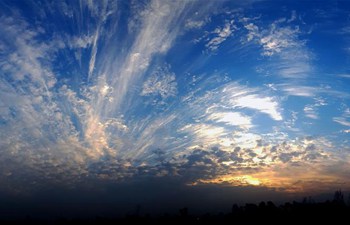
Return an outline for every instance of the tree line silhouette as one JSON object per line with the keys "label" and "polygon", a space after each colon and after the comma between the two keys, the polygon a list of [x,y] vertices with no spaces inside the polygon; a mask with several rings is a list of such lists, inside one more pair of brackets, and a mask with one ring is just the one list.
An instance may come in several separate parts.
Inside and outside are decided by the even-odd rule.
{"label": "tree line silhouette", "polygon": [[86,225],[93,224],[171,224],[259,224],[315,224],[320,222],[334,224],[347,224],[350,217],[350,194],[347,204],[345,201],[343,192],[340,190],[334,193],[333,200],[329,200],[322,202],[316,202],[310,197],[306,197],[300,202],[295,201],[285,203],[277,207],[272,201],[262,202],[255,204],[250,203],[240,206],[233,204],[230,213],[226,213],[212,214],[208,213],[201,215],[192,215],[187,207],[179,209],[178,213],[173,215],[164,213],[160,216],[153,217],[149,214],[141,215],[139,205],[136,210],[133,214],[129,214],[123,217],[113,218],[109,218],[97,217],[93,219],[75,219],[59,218],[48,220],[42,220],[29,217],[23,219],[13,220],[0,220],[0,224],[45,224],[64,225],[82,224]]}

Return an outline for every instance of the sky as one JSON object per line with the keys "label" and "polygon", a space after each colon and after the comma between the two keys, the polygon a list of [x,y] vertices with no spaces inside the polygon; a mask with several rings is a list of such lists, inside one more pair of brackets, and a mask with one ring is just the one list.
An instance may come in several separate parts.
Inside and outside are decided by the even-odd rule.
{"label": "sky", "polygon": [[350,1],[274,1],[252,0],[218,1],[162,0],[136,1],[80,0],[40,1],[0,0],[0,196],[16,210],[24,210],[35,201],[39,208],[49,202],[53,211],[72,212],[85,203],[84,210],[94,212],[99,204],[103,210],[112,212],[117,207],[133,206],[140,203],[156,210],[176,207],[181,204],[194,205],[200,201],[211,207],[260,199],[278,199],[350,189]]}

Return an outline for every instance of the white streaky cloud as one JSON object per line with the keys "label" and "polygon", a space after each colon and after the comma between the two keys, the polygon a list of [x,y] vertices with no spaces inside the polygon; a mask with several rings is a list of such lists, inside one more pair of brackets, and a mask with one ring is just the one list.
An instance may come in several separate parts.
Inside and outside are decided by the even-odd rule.
{"label": "white streaky cloud", "polygon": [[350,74],[338,74],[338,77],[346,78],[350,78]]}
{"label": "white streaky cloud", "polygon": [[253,125],[250,117],[249,117],[237,112],[216,112],[208,115],[207,119],[210,120],[221,123],[223,123],[234,126],[237,126],[241,128],[247,130],[254,126]]}
{"label": "white streaky cloud", "polygon": [[327,104],[327,102],[322,98],[318,97],[314,99],[316,103],[307,105],[304,108],[304,112],[306,117],[313,119],[319,119],[319,116],[316,110],[320,107],[328,105]]}
{"label": "white streaky cloud", "polygon": [[218,27],[211,33],[215,35],[214,36],[213,38],[209,39],[205,46],[211,51],[216,51],[219,47],[226,39],[230,37],[237,28],[234,23],[234,19],[230,21],[226,22],[224,26],[222,28]]}
{"label": "white streaky cloud", "polygon": [[168,51],[178,34],[180,28],[179,25],[182,18],[181,16],[184,10],[189,3],[188,1],[159,1],[155,0],[150,2],[149,6],[144,10],[140,16],[142,17],[142,23],[136,38],[121,68],[116,72],[110,71],[112,76],[117,76],[119,79],[113,79],[112,85],[116,91],[113,97],[114,99],[113,103],[108,107],[117,112],[120,108],[129,89],[129,87],[139,80],[150,63],[152,58],[156,54],[162,54]]}
{"label": "white streaky cloud", "polygon": [[275,86],[280,89],[288,95],[293,96],[307,97],[314,98],[317,96],[320,96],[320,94],[323,94],[331,96],[338,98],[350,98],[350,94],[346,92],[342,91],[339,91],[335,90],[328,86],[312,86],[294,85],[290,83],[286,83],[284,84],[280,84]]}
{"label": "white streaky cloud", "polygon": [[91,45],[91,51],[89,63],[88,74],[88,80],[90,80],[95,69],[96,57],[98,49],[98,43],[103,29],[103,25],[108,18],[113,14],[116,9],[116,3],[112,3],[106,0],[99,2],[82,2],[79,4],[86,4],[90,11],[92,15],[96,18],[97,22],[97,23],[92,40]]}
{"label": "white streaky cloud", "polygon": [[183,143],[169,143],[168,139],[169,131],[167,131],[167,128],[173,125],[173,121],[177,118],[177,114],[168,114],[160,117],[159,115],[155,118],[147,117],[140,121],[135,122],[130,130],[129,137],[129,143],[123,146],[123,150],[122,157],[136,159],[136,158],[143,159],[148,157],[153,153],[149,150],[154,150],[155,146],[160,147],[164,147],[166,151],[171,152],[178,147],[175,145],[179,145]]}
{"label": "white streaky cloud", "polygon": [[[242,142],[249,142],[249,146],[256,145],[256,141],[251,138],[255,135],[249,131],[257,125],[253,123],[253,117],[246,115],[246,108],[259,113],[266,114],[274,120],[279,121],[283,120],[280,112],[281,108],[280,103],[273,97],[267,95],[257,88],[253,88],[242,85],[236,82],[229,82],[217,88],[201,92],[201,86],[198,87],[198,90],[188,94],[191,96],[185,98],[186,107],[178,114],[187,116],[183,119],[188,118],[193,118],[194,122],[188,124],[178,131],[186,136],[187,146],[220,146],[223,148],[229,148],[232,144],[239,143],[245,146]],[[236,132],[236,136],[232,135]],[[204,85],[207,82],[203,81]],[[207,79],[211,81],[212,79]]]}
{"label": "white streaky cloud", "polygon": [[88,81],[90,79],[94,70],[95,66],[96,57],[97,51],[97,44],[99,36],[99,30],[100,30],[98,27],[97,29],[94,36],[92,44],[92,48],[91,53],[89,65],[88,77]]}
{"label": "white streaky cloud", "polygon": [[260,111],[261,112],[269,115],[272,119],[277,120],[282,120],[282,116],[279,111],[279,105],[277,101],[274,98],[270,97],[262,97],[256,94],[249,94],[251,95],[240,96],[234,99],[231,99],[230,101],[234,107],[243,108],[248,108]]}
{"label": "white streaky cloud", "polygon": [[198,124],[189,124],[179,129],[179,132],[181,132],[185,133],[191,137],[190,141],[191,139],[190,146],[210,146],[217,145],[221,142],[226,142],[221,140],[226,138],[224,137],[229,135],[229,131],[228,131],[224,128],[219,126],[201,123],[196,123]]}
{"label": "white streaky cloud", "polygon": [[317,87],[305,86],[293,86],[288,84],[286,85],[282,85],[281,87],[284,92],[289,95],[293,96],[310,97],[314,97],[319,91]]}
{"label": "white streaky cloud", "polygon": [[158,67],[143,84],[143,88],[141,94],[143,96],[155,96],[159,95],[163,100],[167,98],[172,96],[176,96],[177,92],[177,88],[176,77],[174,73],[170,71],[168,67],[167,66],[163,68],[159,67]]}
{"label": "white streaky cloud", "polygon": [[305,106],[303,110],[304,110],[305,116],[312,119],[316,119],[315,120],[319,118],[317,113],[312,105],[308,105],[306,106]]}
{"label": "white streaky cloud", "polygon": [[333,121],[338,123],[344,126],[350,126],[350,109],[348,108],[346,109],[345,109],[341,117],[333,117]]}
{"label": "white streaky cloud", "polygon": [[350,117],[350,108],[346,108],[344,111],[343,115],[347,117]]}
{"label": "white streaky cloud", "polygon": [[335,117],[334,116],[333,121],[338,123],[344,126],[349,126],[350,128],[350,121],[347,121],[347,118],[341,117]]}
{"label": "white streaky cloud", "polygon": [[278,75],[284,78],[293,79],[302,79],[306,78],[313,72],[312,59],[312,55],[305,47],[301,46],[295,46],[294,48],[290,48],[284,51],[283,51],[279,54],[280,58],[280,62],[278,62],[276,66],[278,71],[277,75]]}
{"label": "white streaky cloud", "polygon": [[[185,99],[192,100],[189,107],[191,107],[193,112],[199,113],[194,117],[203,117],[203,115],[199,115],[204,111],[211,113],[220,112],[218,113],[229,111],[235,112],[239,112],[244,109],[250,109],[268,115],[273,119],[277,121],[281,121],[283,117],[280,111],[283,110],[277,98],[272,96],[267,95],[263,90],[242,85],[237,82],[230,82],[225,84],[218,88],[211,90],[207,90],[204,95],[193,97],[195,96],[185,97]],[[212,108],[216,109],[213,111],[207,111]]]}

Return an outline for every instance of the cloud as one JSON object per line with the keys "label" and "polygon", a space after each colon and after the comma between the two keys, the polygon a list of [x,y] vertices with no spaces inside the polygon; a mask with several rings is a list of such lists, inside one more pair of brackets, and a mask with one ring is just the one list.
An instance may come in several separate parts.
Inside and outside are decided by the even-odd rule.
{"label": "cloud", "polygon": [[335,90],[333,89],[329,86],[309,86],[299,85],[291,83],[286,83],[282,84],[275,85],[288,95],[292,96],[296,96],[314,98],[319,96],[326,95],[331,96],[337,98],[349,98],[350,96],[349,94],[343,91],[339,90]]}
{"label": "cloud", "polygon": [[315,102],[314,104],[310,104],[305,106],[304,109],[305,116],[312,119],[319,119],[319,116],[317,112],[316,113],[317,108],[324,106],[328,105],[327,104],[325,100],[321,98],[315,98]]}
{"label": "cloud", "polygon": [[347,118],[341,117],[333,117],[333,121],[338,123],[344,126],[350,126],[350,121],[347,120]]}
{"label": "cloud", "polygon": [[[46,185],[74,187],[74,185],[98,182],[119,182],[164,177],[180,179],[181,184],[220,183],[238,186],[258,185],[270,188],[301,190],[321,175],[320,182],[336,182],[339,177],[324,169],[325,163],[330,167],[338,161],[336,153],[328,150],[337,148],[321,138],[292,138],[291,132],[283,130],[284,119],[288,119],[285,96],[275,96],[279,94],[313,97],[322,94],[348,96],[328,88],[302,85],[297,82],[287,82],[270,86],[270,91],[242,81],[232,81],[222,72],[199,74],[201,78],[189,84],[185,83],[186,69],[176,68],[174,73],[165,61],[172,58],[168,53],[176,43],[177,37],[207,26],[197,18],[191,17],[198,5],[188,1],[152,1],[142,4],[136,2],[130,17],[119,21],[120,9],[112,7],[109,1],[83,1],[80,6],[69,11],[66,6],[47,12],[48,23],[41,26],[28,24],[34,16],[26,23],[22,17],[6,16],[1,17],[0,28],[4,33],[0,38],[0,69],[3,75],[0,79],[0,182],[5,190],[17,192],[40,188]],[[247,31],[247,41],[257,43],[261,48],[261,55],[268,56],[272,62],[276,58],[275,70],[287,79],[303,78],[311,67],[308,52],[300,37],[301,31],[290,25],[294,20],[293,14],[289,22],[276,21],[270,26],[262,26],[254,21],[244,25]],[[232,20],[227,20],[202,39],[209,51],[215,51],[237,31],[239,24]],[[324,104],[315,99],[315,103],[304,106],[306,115],[315,117],[317,108]],[[64,29],[51,18],[74,20],[70,29]],[[332,118],[335,122],[347,124],[348,116],[344,115]],[[206,6],[199,14],[207,15],[211,10]],[[156,107],[158,103],[164,104],[161,111]],[[165,104],[170,99],[174,100],[169,104]],[[274,125],[266,127],[266,122]],[[299,179],[303,182],[294,185]]]}
{"label": "cloud", "polygon": [[254,41],[258,43],[262,47],[263,51],[262,50],[262,55],[267,56],[272,56],[281,53],[286,50],[294,48],[300,48],[304,46],[304,42],[300,41],[298,36],[301,32],[298,27],[291,28],[293,27],[286,25],[284,26],[282,25],[285,20],[276,20],[267,28],[262,28],[260,29],[257,25],[252,22],[248,23],[244,21],[244,28],[248,31],[247,36],[246,42]]}
{"label": "cloud", "polygon": [[236,112],[219,112],[217,113],[213,113],[209,114],[208,118],[206,119],[211,120],[217,122],[221,122],[230,125],[237,126],[243,129],[250,129],[253,125],[250,117],[240,114],[242,113]]}
{"label": "cloud", "polygon": [[186,21],[185,27],[188,29],[199,29],[206,25],[210,19],[202,20],[194,20],[190,19]]}
{"label": "cloud", "polygon": [[[260,124],[254,122],[254,117],[259,113],[268,115],[272,119],[278,121],[282,121],[282,116],[280,112],[281,107],[278,101],[274,98],[262,92],[262,90],[248,87],[235,82],[228,82],[221,87],[207,90],[203,93],[199,91],[198,92],[190,93],[191,97],[185,97],[187,106],[183,107],[185,111],[179,113],[180,116],[186,115],[186,118],[191,118],[195,121],[188,121],[188,119],[183,120],[188,122],[179,130],[186,138],[187,147],[204,146],[220,146],[223,148],[227,148],[238,143],[242,146],[249,146],[253,147],[257,144],[254,142],[262,137],[249,131]],[[251,111],[255,112],[252,117]],[[202,89],[199,85],[198,90]]]}
{"label": "cloud", "polygon": [[249,30],[248,31],[247,37],[246,41],[249,42],[256,38],[258,38],[260,36],[259,27],[252,23],[248,23],[250,24],[244,25],[245,29]]}
{"label": "cloud", "polygon": [[318,119],[319,117],[317,113],[313,107],[309,105],[308,105],[304,107],[304,112],[306,117],[313,119]]}
{"label": "cloud", "polygon": [[350,109],[348,108],[342,113],[344,114],[340,117],[333,117],[333,121],[338,123],[344,126],[350,126],[350,121],[348,121],[350,118]]}
{"label": "cloud", "polygon": [[260,111],[261,112],[269,115],[272,119],[277,120],[282,120],[282,117],[278,110],[278,104],[274,98],[270,97],[261,97],[257,95],[254,94],[250,95],[241,96],[235,99],[230,100],[234,106],[240,108],[248,108]]}
{"label": "cloud", "polygon": [[297,41],[297,35],[300,31],[297,29],[291,29],[290,27],[280,28],[277,29],[276,24],[273,24],[270,29],[269,34],[262,36],[259,41],[262,46],[264,50],[262,54],[267,56],[271,56],[277,53],[281,53],[284,49],[296,47],[300,47],[300,43]]}
{"label": "cloud", "polygon": [[[218,149],[213,149],[210,151],[202,151],[200,152],[210,158],[210,162],[222,162],[214,164],[217,167],[221,167],[215,170],[208,171],[211,175],[207,178],[199,178],[190,185],[213,184],[217,184],[233,186],[263,186],[286,192],[315,191],[316,190],[321,191],[325,189],[332,189],[341,178],[336,176],[329,176],[328,166],[337,162],[337,156],[326,153],[325,149],[329,147],[326,140],[305,138],[276,144],[266,143],[263,145],[258,145],[251,149],[244,149],[237,147],[232,151],[225,151]],[[319,184],[313,184],[315,173],[324,174],[318,177]],[[197,160],[205,160],[202,158],[197,158],[196,165],[202,165]],[[226,158],[224,161],[216,159],[218,157]],[[230,156],[231,153],[240,157],[238,158]],[[306,168],[316,168],[315,172]],[[293,176],[289,173],[293,167]],[[217,173],[225,170],[227,173]],[[325,161],[328,161],[328,165],[325,165]],[[230,167],[225,167],[225,165],[230,165]],[[215,171],[216,174],[211,174]],[[323,185],[319,186],[320,182]]]}
{"label": "cloud", "polygon": [[215,139],[226,134],[224,128],[217,126],[210,125],[206,124],[190,124],[181,129],[181,131],[186,131],[188,130],[193,134],[197,136],[199,140],[204,140],[200,142],[211,144],[210,143],[214,142],[215,144],[216,140]]}
{"label": "cloud", "polygon": [[350,78],[350,74],[340,74],[337,76],[344,78]]}
{"label": "cloud", "polygon": [[93,39],[92,46],[91,54],[90,59],[89,66],[88,77],[88,81],[91,78],[95,65],[97,50],[97,43],[99,35],[99,29],[97,29]]}
{"label": "cloud", "polygon": [[297,14],[295,10],[293,10],[291,15],[290,19],[287,20],[288,23],[294,22],[297,18]]}
{"label": "cloud", "polygon": [[277,120],[282,120],[282,116],[279,111],[281,108],[276,98],[264,94],[261,90],[247,87],[243,85],[239,85],[237,82],[227,83],[220,91],[221,93],[221,101],[226,107],[230,107],[234,109],[242,109],[246,108],[258,111],[258,112],[263,113],[269,115],[272,119]]}
{"label": "cloud", "polygon": [[205,46],[211,51],[216,51],[223,42],[232,35],[235,30],[237,30],[237,28],[234,23],[234,20],[230,20],[232,21],[227,21],[223,27],[218,27],[213,31],[211,33],[213,37],[208,38],[207,40],[208,40]]}
{"label": "cloud", "polygon": [[162,68],[158,67],[143,84],[143,88],[141,94],[143,96],[160,96],[162,100],[164,100],[170,97],[176,96],[177,92],[177,88],[176,77],[174,73],[170,72],[168,67],[164,67]]}
{"label": "cloud", "polygon": [[71,48],[86,48],[90,46],[94,43],[94,36],[82,35],[84,36],[77,36],[70,38],[70,44]]}
{"label": "cloud", "polygon": [[141,12],[142,23],[141,23],[137,34],[124,63],[116,72],[111,72],[111,74],[117,74],[119,79],[113,79],[112,85],[118,92],[113,96],[114,100],[112,107],[115,108],[112,110],[118,110],[121,106],[128,91],[130,86],[137,82],[148,67],[151,62],[153,55],[166,53],[171,46],[172,43],[176,38],[179,32],[179,25],[181,24],[183,11],[189,3],[188,1],[170,2],[151,1],[145,10]]}
{"label": "cloud", "polygon": [[24,80],[27,75],[30,80],[36,83],[47,92],[47,90],[55,85],[56,80],[53,73],[50,68],[51,67],[45,66],[51,62],[47,59],[51,51],[49,44],[37,42],[35,38],[40,35],[40,32],[30,27],[26,22],[19,19],[17,20],[11,17],[2,17],[2,21],[0,24],[0,28],[7,34],[2,36],[1,41],[8,48],[4,49],[4,54],[2,60],[2,70],[16,80]]}
{"label": "cloud", "polygon": [[247,32],[247,38],[241,42],[244,44],[250,42],[258,44],[262,48],[261,55],[273,58],[278,61],[273,65],[274,69],[273,73],[281,77],[291,79],[303,79],[309,76],[309,74],[313,71],[312,62],[313,54],[306,48],[306,41],[301,39],[300,37],[303,33],[299,26],[291,26],[290,23],[294,21],[296,17],[295,11],[289,21],[285,18],[273,21],[267,28],[265,24],[259,25],[258,21],[248,22],[252,20],[242,20],[244,27]]}
{"label": "cloud", "polygon": [[339,33],[342,34],[350,34],[350,27],[348,26],[346,26],[342,28]]}

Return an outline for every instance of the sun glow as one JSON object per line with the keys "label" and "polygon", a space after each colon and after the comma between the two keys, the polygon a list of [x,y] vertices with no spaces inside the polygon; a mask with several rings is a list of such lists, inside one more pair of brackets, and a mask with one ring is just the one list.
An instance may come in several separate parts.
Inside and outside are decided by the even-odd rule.
{"label": "sun glow", "polygon": [[227,175],[228,176],[223,176],[212,179],[206,180],[201,179],[197,182],[196,182],[191,185],[197,185],[198,183],[211,184],[224,184],[224,183],[233,185],[234,186],[259,186],[262,184],[261,180],[250,175],[233,176]]}

